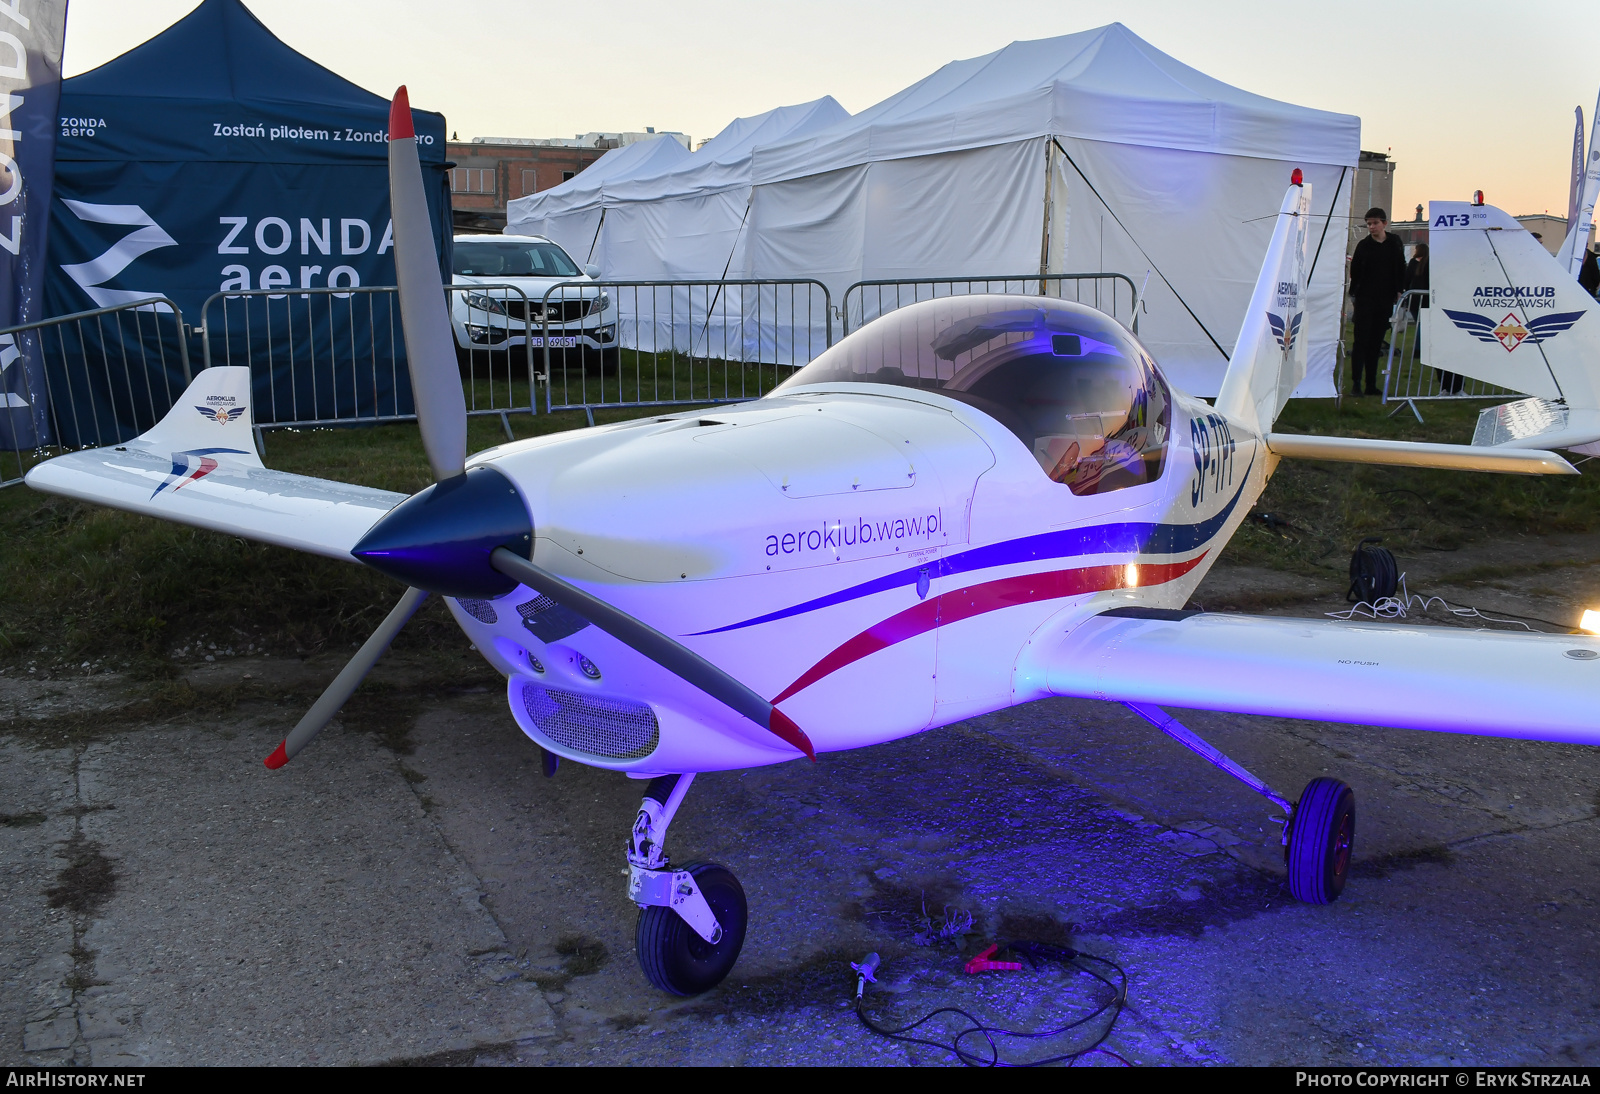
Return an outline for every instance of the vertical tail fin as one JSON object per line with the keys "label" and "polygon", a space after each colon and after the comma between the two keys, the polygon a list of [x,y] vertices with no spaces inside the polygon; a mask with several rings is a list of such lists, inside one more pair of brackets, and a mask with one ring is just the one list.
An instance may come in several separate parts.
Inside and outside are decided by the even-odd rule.
{"label": "vertical tail fin", "polygon": [[251,407],[251,375],[248,366],[216,366],[201,371],[160,422],[137,438],[163,454],[174,453],[224,455],[230,463],[261,467],[255,445]]}
{"label": "vertical tail fin", "polygon": [[1574,180],[1577,184],[1577,191],[1569,205],[1569,231],[1556,255],[1558,263],[1574,277],[1579,274],[1588,244],[1589,231],[1595,215],[1596,206],[1600,201],[1600,99],[1597,99],[1595,113],[1592,118],[1593,128],[1589,139],[1587,157],[1583,152],[1581,121],[1581,107],[1578,111],[1579,126],[1575,141],[1578,164],[1581,170],[1580,177]]}
{"label": "vertical tail fin", "polygon": [[1493,205],[1433,201],[1429,210],[1431,300],[1428,310],[1421,313],[1428,364],[1532,396],[1562,403],[1572,411],[1600,409],[1600,306],[1520,223]]}
{"label": "vertical tail fin", "polygon": [[1264,435],[1307,372],[1306,315],[1311,186],[1303,183],[1298,168],[1281,206],[1270,243],[1216,403],[1219,412]]}

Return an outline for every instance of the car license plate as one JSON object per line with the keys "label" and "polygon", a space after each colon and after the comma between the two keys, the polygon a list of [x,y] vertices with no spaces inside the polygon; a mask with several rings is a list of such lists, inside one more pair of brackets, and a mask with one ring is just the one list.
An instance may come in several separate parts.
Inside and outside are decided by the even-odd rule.
{"label": "car license plate", "polygon": [[[576,348],[578,343],[577,336],[551,336],[549,340],[549,348]],[[535,348],[541,348],[545,346],[545,339],[541,336],[531,336],[530,345]]]}

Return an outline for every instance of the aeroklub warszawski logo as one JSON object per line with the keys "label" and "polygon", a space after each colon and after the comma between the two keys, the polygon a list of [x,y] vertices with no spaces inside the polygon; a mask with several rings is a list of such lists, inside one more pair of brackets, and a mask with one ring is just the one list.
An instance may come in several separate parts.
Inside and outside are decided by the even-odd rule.
{"label": "aeroklub warszawski logo", "polygon": [[1281,349],[1285,351],[1292,349],[1295,339],[1298,335],[1303,321],[1303,312],[1296,313],[1286,321],[1285,317],[1269,312],[1267,318],[1276,340]]}
{"label": "aeroklub warszawski logo", "polygon": [[247,408],[242,406],[216,405],[214,406],[196,406],[197,410],[206,418],[219,424],[227,424],[243,417]]}
{"label": "aeroklub warszawski logo", "polygon": [[1524,343],[1537,345],[1571,328],[1586,313],[1581,311],[1548,314],[1523,323],[1515,313],[1508,312],[1498,323],[1492,317],[1476,313],[1442,309],[1454,325],[1467,332],[1480,341],[1501,344],[1509,353]]}

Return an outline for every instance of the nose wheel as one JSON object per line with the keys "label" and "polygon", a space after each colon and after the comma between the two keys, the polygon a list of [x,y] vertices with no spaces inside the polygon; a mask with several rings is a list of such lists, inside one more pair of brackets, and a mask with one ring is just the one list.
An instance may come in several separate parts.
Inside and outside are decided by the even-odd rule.
{"label": "nose wheel", "polygon": [[1319,776],[1308,783],[1292,815],[1291,829],[1285,854],[1291,893],[1297,899],[1310,904],[1329,904],[1338,897],[1348,877],[1355,825],[1354,795],[1352,789],[1340,780]]}
{"label": "nose wheel", "polygon": [[636,954],[644,975],[657,989],[678,996],[698,995],[720,983],[732,969],[742,948],[747,922],[747,904],[743,889],[733,872],[715,863],[694,863],[681,868],[689,873],[715,916],[720,932],[715,943],[702,938],[674,908],[656,905],[641,908],[636,927]]}
{"label": "nose wheel", "polygon": [[672,866],[664,849],[665,834],[693,779],[693,774],[660,776],[647,786],[628,844],[629,897],[640,908],[636,928],[636,956],[647,979],[660,990],[678,996],[696,995],[718,985],[731,971],[742,949],[747,923],[747,901],[741,885],[731,871],[715,863],[696,863],[681,867]]}

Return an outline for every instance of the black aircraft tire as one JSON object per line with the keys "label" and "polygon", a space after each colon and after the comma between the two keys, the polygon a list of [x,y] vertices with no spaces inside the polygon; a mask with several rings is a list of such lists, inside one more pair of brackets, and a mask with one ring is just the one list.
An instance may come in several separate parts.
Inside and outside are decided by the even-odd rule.
{"label": "black aircraft tire", "polygon": [[722,939],[714,945],[703,940],[673,909],[661,906],[648,906],[641,911],[636,925],[636,954],[642,971],[653,986],[672,995],[685,996],[701,994],[719,984],[732,969],[741,951],[747,927],[747,903],[741,884],[728,869],[713,863],[697,863],[682,867],[690,872],[723,929]]}
{"label": "black aircraft tire", "polygon": [[1294,812],[1287,858],[1289,887],[1293,896],[1302,902],[1323,905],[1331,903],[1340,895],[1349,874],[1355,825],[1355,808],[1353,790],[1340,780],[1319,776],[1307,785]]}

